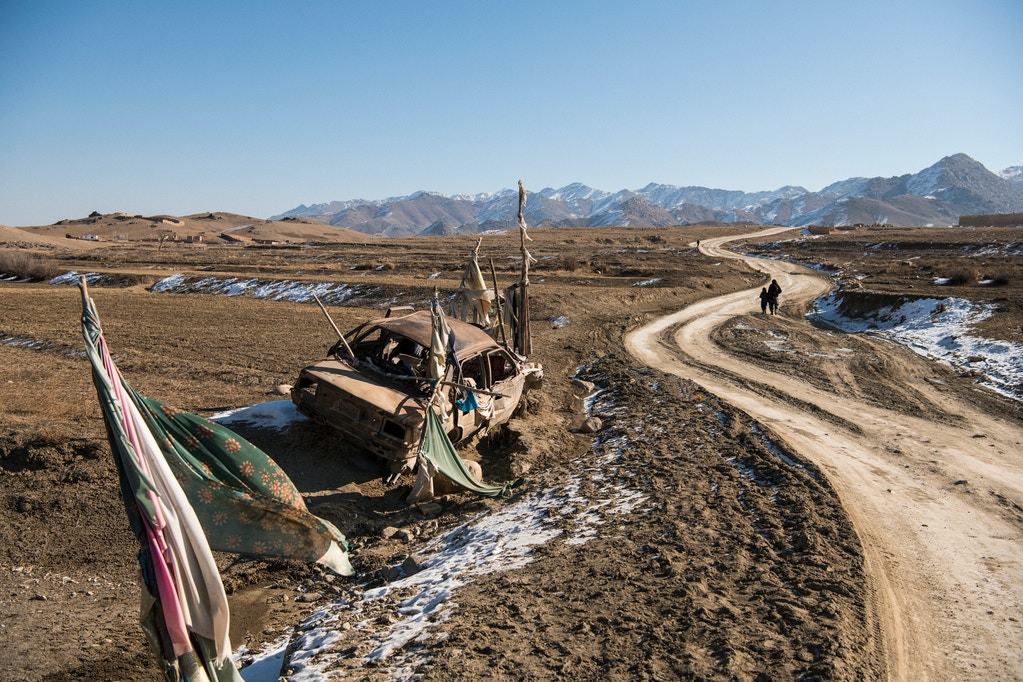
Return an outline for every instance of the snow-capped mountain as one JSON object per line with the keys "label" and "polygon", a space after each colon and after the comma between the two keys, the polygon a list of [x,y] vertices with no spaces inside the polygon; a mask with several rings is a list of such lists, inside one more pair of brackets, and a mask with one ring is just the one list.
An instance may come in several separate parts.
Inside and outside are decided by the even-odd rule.
{"label": "snow-capped mountain", "polygon": [[[818,193],[790,185],[772,191],[748,192],[692,186],[682,187],[651,183],[640,189],[609,192],[575,182],[559,189],[547,188],[528,194],[524,218],[534,227],[664,226],[711,222],[790,225],[794,226],[886,223],[896,225],[955,225],[960,215],[992,213],[1023,212],[1023,166],[1014,166],[995,174],[965,154],[954,154],[917,173],[887,178],[851,178],[830,184]],[[399,237],[421,234],[477,233],[490,229],[506,229],[516,226],[518,190],[505,189],[491,193],[449,196],[424,191],[405,196],[373,201],[359,199],[300,206],[271,218],[302,217],[374,235]]]}
{"label": "snow-capped mountain", "polygon": [[1018,188],[1023,189],[1023,166],[1012,166],[997,173],[998,176],[1008,181]]}

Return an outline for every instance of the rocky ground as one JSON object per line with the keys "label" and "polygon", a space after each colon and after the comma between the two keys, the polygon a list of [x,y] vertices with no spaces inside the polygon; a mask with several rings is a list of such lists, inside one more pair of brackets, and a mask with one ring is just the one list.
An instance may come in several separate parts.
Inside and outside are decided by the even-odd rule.
{"label": "rocky ground", "polygon": [[[232,606],[232,642],[255,649],[290,632],[319,602],[358,594],[432,537],[475,516],[596,469],[645,498],[637,509],[612,519],[586,544],[547,543],[525,567],[479,579],[458,590],[456,614],[441,625],[418,672],[426,679],[524,678],[547,679],[875,679],[888,666],[869,612],[861,543],[826,474],[745,414],[685,379],[644,367],[623,350],[623,335],[644,323],[708,296],[761,285],[764,275],[741,263],[709,258],[691,248],[694,240],[749,231],[742,226],[696,228],[533,231],[534,358],[546,367],[544,388],[531,397],[521,418],[473,447],[488,481],[527,477],[513,500],[483,501],[462,494],[446,497],[425,508],[404,505],[411,477],[385,487],[378,461],[312,424],[297,424],[287,432],[242,431],[288,470],[313,511],[334,522],[349,538],[357,577],[343,580],[298,562],[218,557]],[[160,674],[137,623],[136,542],[128,529],[81,339],[78,289],[39,282],[1,282],[0,293],[0,552],[0,678],[16,680],[159,679]],[[282,398],[273,391],[331,346],[333,334],[316,305],[241,297],[149,293],[145,287],[173,273],[359,283],[366,287],[360,299],[330,311],[342,330],[377,315],[390,301],[423,305],[434,289],[454,290],[473,239],[419,239],[293,247],[116,244],[75,251],[19,239],[18,251],[36,253],[56,270],[108,274],[92,291],[110,347],[125,377],[142,393],[201,415]],[[929,243],[927,270],[891,247],[888,260],[876,259],[886,235],[845,235],[741,247],[838,266],[880,281],[886,290],[930,287],[940,268],[996,263],[1010,286],[980,285],[982,275],[941,292],[997,301],[1001,311],[985,333],[1017,341],[1021,318],[1019,257],[963,255],[957,232],[899,229],[899,243]],[[847,366],[863,391],[876,392],[913,414],[942,416],[902,388],[884,356]],[[483,259],[493,258],[502,285],[515,280],[517,237],[485,236]],[[576,374],[606,388],[595,407],[604,427],[596,436],[579,432],[585,412]],[[977,395],[982,408],[1018,419],[1018,407],[945,372],[967,401]],[[357,642],[337,667],[347,678],[386,679],[387,666],[365,667]],[[742,329],[721,336],[763,363],[800,363],[742,343]],[[582,492],[599,501],[608,479],[590,476]],[[792,337],[806,328],[796,309],[782,316]],[[1005,230],[984,239],[1019,245],[1019,234]]]}

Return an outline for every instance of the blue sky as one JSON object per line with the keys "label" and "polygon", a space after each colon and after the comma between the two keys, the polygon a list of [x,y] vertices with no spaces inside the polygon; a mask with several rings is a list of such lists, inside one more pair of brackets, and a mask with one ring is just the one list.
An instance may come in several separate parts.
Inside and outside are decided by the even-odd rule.
{"label": "blue sky", "polygon": [[812,190],[851,176],[890,176],[916,172],[949,155],[963,151],[994,171],[1023,163],[1023,3],[1018,0],[891,0],[760,2],[744,0],[480,2],[199,2],[0,0],[0,224],[35,225],[84,216],[92,211],[182,215],[217,210],[268,218],[298,205],[357,198],[377,199],[425,190],[448,194],[498,191],[522,180],[530,191],[580,182],[608,191],[639,188],[650,182],[755,191],[797,184]]}

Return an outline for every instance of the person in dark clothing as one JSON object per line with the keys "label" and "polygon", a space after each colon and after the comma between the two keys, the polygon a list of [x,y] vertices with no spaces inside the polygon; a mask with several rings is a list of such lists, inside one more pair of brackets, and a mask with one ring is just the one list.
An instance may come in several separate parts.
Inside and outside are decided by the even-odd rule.
{"label": "person in dark clothing", "polygon": [[767,291],[769,307],[771,314],[777,314],[778,306],[778,297],[782,291],[780,285],[773,279]]}
{"label": "person in dark clothing", "polygon": [[766,314],[767,312],[769,300],[769,295],[767,290],[765,286],[761,291],[759,295],[760,300],[760,304],[762,313]]}

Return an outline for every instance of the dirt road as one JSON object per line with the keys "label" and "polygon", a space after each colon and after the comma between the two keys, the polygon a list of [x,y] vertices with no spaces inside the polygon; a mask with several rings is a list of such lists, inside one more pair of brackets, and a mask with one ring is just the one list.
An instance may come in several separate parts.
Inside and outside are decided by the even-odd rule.
{"label": "dirt road", "polygon": [[[797,373],[779,373],[731,354],[711,340],[713,330],[759,311],[756,288],[703,301],[633,332],[625,341],[631,352],[647,365],[690,379],[749,414],[826,473],[850,516],[863,545],[872,602],[869,606],[878,636],[876,643],[887,664],[889,680],[1023,680],[1023,469],[1019,466],[1023,431],[1015,424],[992,416],[922,380],[912,390],[948,419],[923,418],[880,406],[867,395],[841,390],[842,372],[836,371],[835,390],[822,390],[802,380]],[[794,300],[808,300],[827,291],[831,284],[807,268],[781,261],[756,259],[727,251],[723,246],[739,236],[703,240],[699,250],[713,258],[741,258],[781,283],[786,307]],[[807,322],[779,317],[765,322],[796,327],[833,351],[847,351],[841,336],[813,329]],[[903,381],[900,356],[882,343],[866,342],[892,368],[891,381]]]}

